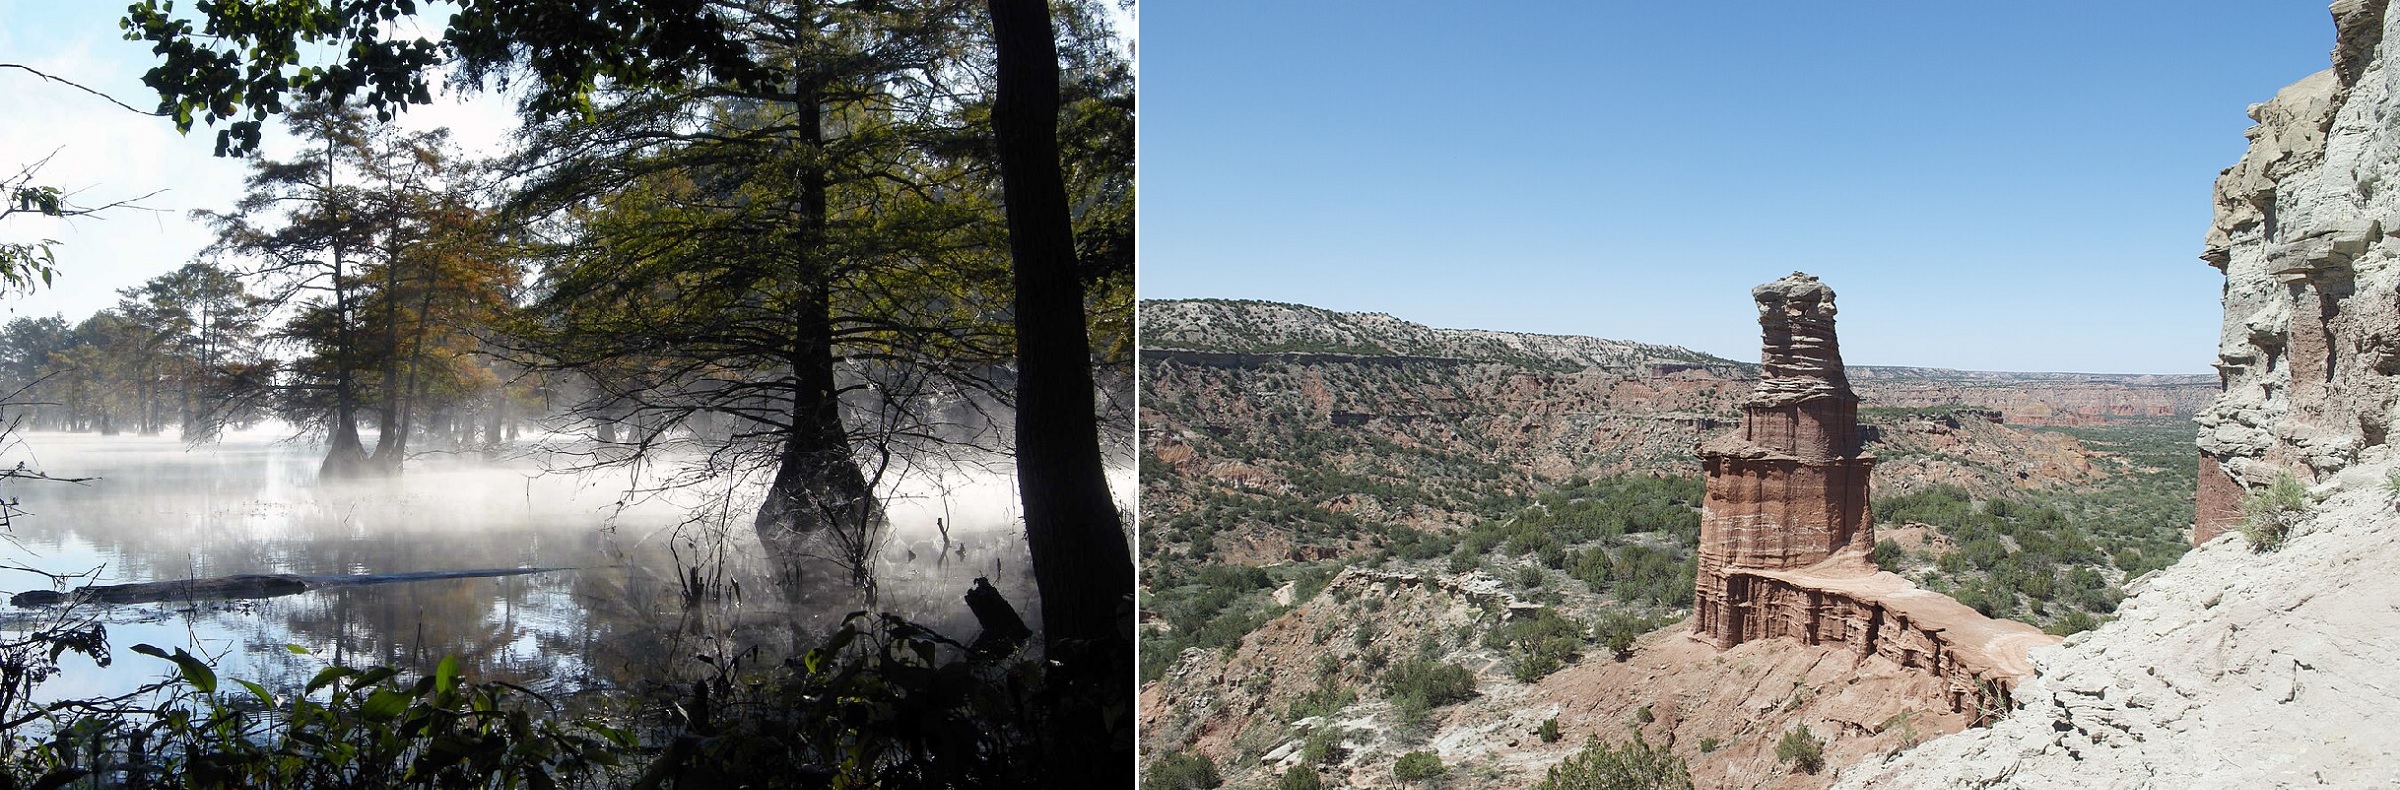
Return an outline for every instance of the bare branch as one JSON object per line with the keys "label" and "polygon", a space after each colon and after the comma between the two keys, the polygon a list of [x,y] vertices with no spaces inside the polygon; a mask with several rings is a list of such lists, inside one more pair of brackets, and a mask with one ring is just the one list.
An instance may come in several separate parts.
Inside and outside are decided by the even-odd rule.
{"label": "bare branch", "polygon": [[45,80],[68,86],[100,98],[128,111],[142,115],[156,117],[165,117],[166,113],[140,110],[99,91],[69,80],[49,74],[25,65],[10,63],[0,63],[0,68],[14,68],[30,73]]}

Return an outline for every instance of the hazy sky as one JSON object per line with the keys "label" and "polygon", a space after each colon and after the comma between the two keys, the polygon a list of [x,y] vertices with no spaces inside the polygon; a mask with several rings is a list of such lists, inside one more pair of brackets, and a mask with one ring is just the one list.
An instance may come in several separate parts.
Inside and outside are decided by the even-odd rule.
{"label": "hazy sky", "polygon": [[1748,288],[1798,269],[1822,276],[1840,295],[1842,340],[1848,362],[1978,369],[2207,373],[2215,351],[2221,277],[2198,259],[2215,175],[2243,153],[2246,106],[2327,65],[2333,29],[2321,0],[2029,0],[2022,2],[1719,2],[1231,2],[1153,4],[1142,49],[1140,289],[1146,298],[1260,298],[1393,315],[1433,325],[1587,335],[1678,344],[1742,360],[1756,357],[1757,331]]}
{"label": "hazy sky", "polygon": [[[213,158],[214,130],[197,126],[189,137],[179,136],[168,119],[138,115],[86,94],[13,69],[0,69],[0,164],[11,176],[25,163],[51,156],[40,182],[77,193],[77,202],[92,206],[163,190],[140,203],[157,211],[124,211],[66,221],[20,215],[0,224],[0,241],[53,239],[60,275],[55,287],[32,295],[0,298],[0,321],[22,315],[65,314],[72,322],[118,302],[117,292],[185,264],[211,239],[203,226],[187,218],[191,209],[229,210],[240,194],[246,167],[241,161]],[[0,0],[0,63],[19,63],[99,90],[137,108],[153,108],[158,96],[140,84],[140,75],[157,63],[146,44],[123,41],[117,23],[126,5],[120,2]],[[411,110],[402,118],[410,128],[452,127],[460,144],[493,151],[513,122],[507,100],[488,95]],[[291,138],[273,124],[265,136],[269,155],[287,155]]]}

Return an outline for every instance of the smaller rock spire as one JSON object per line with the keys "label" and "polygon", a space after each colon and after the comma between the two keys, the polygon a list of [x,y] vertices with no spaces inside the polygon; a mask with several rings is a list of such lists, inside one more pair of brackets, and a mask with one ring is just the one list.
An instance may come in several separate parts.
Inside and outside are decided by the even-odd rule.
{"label": "smaller rock spire", "polygon": [[1753,288],[1763,332],[1762,377],[1754,390],[1754,405],[1787,405],[1827,396],[1856,401],[1847,382],[1835,332],[1835,292],[1813,275],[1795,271],[1792,275]]}

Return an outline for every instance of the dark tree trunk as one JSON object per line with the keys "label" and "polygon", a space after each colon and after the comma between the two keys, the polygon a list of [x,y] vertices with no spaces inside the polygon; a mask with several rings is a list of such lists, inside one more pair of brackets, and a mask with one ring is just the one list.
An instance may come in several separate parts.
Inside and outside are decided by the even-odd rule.
{"label": "dark tree trunk", "polygon": [[[327,456],[320,468],[320,476],[341,477],[355,476],[368,470],[368,458],[357,429],[357,394],[352,371],[354,344],[350,322],[352,297],[345,279],[342,243],[336,240],[331,249],[332,271],[331,287],[335,302],[336,337],[335,360],[336,376],[335,413]],[[334,136],[328,133],[326,157],[326,195],[330,198],[334,191]]]}
{"label": "dark tree trunk", "polygon": [[137,435],[150,436],[159,435],[156,401],[156,376],[155,363],[145,362],[138,387],[140,404]]}
{"label": "dark tree trunk", "polygon": [[384,252],[385,273],[383,299],[384,331],[380,350],[383,360],[381,375],[381,396],[378,412],[379,440],[370,459],[376,468],[397,473],[400,467],[409,430],[407,420],[401,416],[400,363],[397,304],[400,298],[398,287],[399,252],[392,239],[388,237]]}
{"label": "dark tree trunk", "polygon": [[[1131,602],[1133,571],[1125,534],[1106,482],[1098,438],[1085,311],[1058,148],[1059,72],[1053,29],[1045,0],[989,0],[997,59],[997,95],[992,115],[1003,185],[1013,269],[1019,371],[1015,430],[1019,484],[1042,615],[1047,656],[1059,666],[1053,677],[1066,695],[1130,695],[1132,678]],[[1066,761],[1093,773],[1080,777],[1087,786],[1131,782],[1130,723],[1101,704],[1082,710],[1062,709],[1073,735],[1103,738],[1123,759]]]}
{"label": "dark tree trunk", "polygon": [[[837,557],[841,561],[825,570],[844,574],[849,586],[862,589],[873,581],[865,542],[882,518],[881,509],[850,451],[848,434],[841,420],[833,341],[830,264],[823,256],[827,207],[827,178],[821,165],[809,164],[800,172],[799,209],[792,241],[807,296],[793,313],[793,344],[789,361],[794,376],[789,426],[777,472],[754,523],[788,599],[803,600],[808,553]],[[824,147],[819,90],[803,83],[796,91],[793,102],[800,145],[813,151]],[[811,551],[811,541],[822,545]]]}
{"label": "dark tree trunk", "polygon": [[508,397],[505,383],[494,388],[487,414],[488,418],[484,433],[484,443],[494,450],[504,443],[503,427],[507,419]]}

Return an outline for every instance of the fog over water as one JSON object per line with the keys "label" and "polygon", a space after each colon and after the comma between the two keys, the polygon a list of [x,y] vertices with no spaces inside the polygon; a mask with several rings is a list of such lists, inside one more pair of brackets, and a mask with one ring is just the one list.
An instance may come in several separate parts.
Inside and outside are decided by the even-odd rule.
{"label": "fog over water", "polygon": [[[578,461],[575,455],[497,460],[449,455],[418,457],[399,478],[321,485],[314,481],[323,450],[277,430],[232,434],[220,443],[191,449],[175,438],[46,433],[18,434],[0,459],[87,482],[14,482],[5,493],[23,507],[3,562],[61,575],[98,570],[98,577],[68,585],[165,581],[252,573],[385,574],[518,567],[573,568],[540,574],[330,588],[279,598],[79,607],[107,624],[114,661],[105,668],[73,655],[39,693],[46,700],[120,692],[168,673],[171,665],[130,651],[139,642],[215,656],[221,676],[294,686],[331,661],[425,668],[453,653],[484,676],[544,690],[574,692],[666,679],[696,669],[695,655],[731,656],[755,647],[770,657],[838,624],[844,612],[866,607],[854,591],[831,591],[818,611],[791,611],[757,564],[749,517],[761,485],[715,486],[627,496],[671,477],[673,463],[572,474],[545,471]],[[879,551],[877,609],[901,614],[964,642],[978,631],[960,597],[978,576],[989,576],[1035,628],[1040,622],[1012,478],[1000,471],[921,467],[886,476],[888,530]],[[0,595],[57,587],[39,572],[0,569]],[[1131,470],[1111,474],[1121,502],[1131,495]],[[41,613],[1,606],[20,625]],[[700,569],[703,593],[687,598],[693,568]]]}

